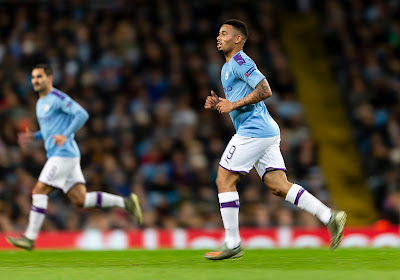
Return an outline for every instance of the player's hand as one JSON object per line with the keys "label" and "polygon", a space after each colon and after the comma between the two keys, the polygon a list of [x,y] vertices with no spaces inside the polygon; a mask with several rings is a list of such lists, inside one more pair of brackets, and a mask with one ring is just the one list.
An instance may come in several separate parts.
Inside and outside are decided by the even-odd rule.
{"label": "player's hand", "polygon": [[60,147],[66,142],[67,138],[66,136],[62,135],[54,135],[50,137],[53,138],[57,146]]}
{"label": "player's hand", "polygon": [[217,110],[216,109],[216,105],[217,105],[219,101],[219,97],[217,96],[213,90],[211,90],[211,96],[207,96],[204,107],[207,109]]}
{"label": "player's hand", "polygon": [[220,114],[224,114],[232,112],[234,109],[233,103],[228,100],[224,98],[220,98],[220,101],[216,106],[217,109]]}
{"label": "player's hand", "polygon": [[23,148],[25,148],[34,138],[34,134],[28,129],[25,130],[27,131],[18,133],[18,144]]}

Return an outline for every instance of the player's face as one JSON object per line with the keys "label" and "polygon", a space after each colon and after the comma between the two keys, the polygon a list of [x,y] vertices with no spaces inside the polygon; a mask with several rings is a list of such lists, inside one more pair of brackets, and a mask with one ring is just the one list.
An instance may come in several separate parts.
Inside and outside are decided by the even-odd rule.
{"label": "player's face", "polygon": [[237,33],[233,26],[224,24],[225,25],[222,25],[219,31],[219,34],[217,38],[217,49],[225,53],[232,51],[234,49],[238,34]]}
{"label": "player's face", "polygon": [[44,71],[44,69],[40,68],[35,68],[37,69],[33,69],[32,73],[31,82],[34,89],[34,91],[39,92],[39,93],[48,91],[51,85],[52,80],[52,76],[48,76]]}

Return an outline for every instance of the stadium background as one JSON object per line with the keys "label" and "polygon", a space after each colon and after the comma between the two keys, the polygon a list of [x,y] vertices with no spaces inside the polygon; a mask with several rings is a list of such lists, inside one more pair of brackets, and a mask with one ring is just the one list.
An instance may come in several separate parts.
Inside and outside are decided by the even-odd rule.
{"label": "stadium background", "polygon": [[[73,1],[0,1],[0,229],[1,233],[22,231],[26,228],[31,202],[31,190],[46,159],[41,141],[22,151],[16,143],[17,132],[28,128],[37,129],[35,110],[36,96],[30,84],[30,69],[36,63],[47,62],[53,65],[55,86],[77,100],[90,114],[90,120],[76,135],[82,154],[82,166],[89,191],[104,191],[124,195],[132,191],[139,194],[144,213],[144,223],[140,228],[120,209],[98,210],[78,210],[58,191],[52,192],[43,229],[48,234],[78,232],[89,233],[93,241],[98,231],[115,233],[130,232],[134,235],[143,231],[150,245],[156,230],[172,231],[179,238],[182,229],[219,231],[222,226],[216,192],[215,179],[219,158],[234,131],[229,116],[222,117],[203,108],[205,98],[212,89],[221,95],[220,72],[224,59],[216,50],[215,38],[222,22],[230,18],[239,18],[248,24],[250,36],[244,49],[267,77],[274,95],[266,101],[269,111],[281,127],[282,139],[281,148],[288,170],[289,180],[299,183],[329,206],[346,210],[349,214],[349,226],[365,226],[367,231],[396,232],[391,225],[399,223],[400,203],[399,178],[400,149],[399,110],[400,38],[399,5],[397,1],[213,1],[107,1]],[[276,234],[287,227],[309,231],[320,229],[321,225],[318,220],[286,203],[266,190],[256,173],[252,172],[239,183],[241,228],[250,228]]]}

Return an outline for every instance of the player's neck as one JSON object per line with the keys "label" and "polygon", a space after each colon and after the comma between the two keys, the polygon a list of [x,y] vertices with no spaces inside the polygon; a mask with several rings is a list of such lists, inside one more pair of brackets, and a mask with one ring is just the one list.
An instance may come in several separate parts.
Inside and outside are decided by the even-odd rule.
{"label": "player's neck", "polygon": [[53,87],[52,86],[45,89],[46,90],[40,91],[38,93],[40,98],[45,98],[50,91],[51,91]]}
{"label": "player's neck", "polygon": [[240,51],[244,50],[242,49],[244,48],[238,48],[240,47],[236,48],[235,48],[229,52],[225,53],[226,63],[228,63],[233,56]]}

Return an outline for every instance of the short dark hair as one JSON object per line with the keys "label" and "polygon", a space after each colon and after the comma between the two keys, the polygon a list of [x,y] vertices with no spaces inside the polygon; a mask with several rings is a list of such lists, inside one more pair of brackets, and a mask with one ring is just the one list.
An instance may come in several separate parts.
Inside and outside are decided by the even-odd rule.
{"label": "short dark hair", "polygon": [[230,25],[234,27],[240,31],[244,37],[244,40],[245,42],[248,37],[248,29],[246,23],[243,22],[239,20],[235,19],[230,19],[226,21],[225,20],[224,24]]}
{"label": "short dark hair", "polygon": [[50,65],[46,64],[36,64],[32,69],[32,70],[35,69],[43,69],[46,75],[48,76],[53,75],[53,70]]}

